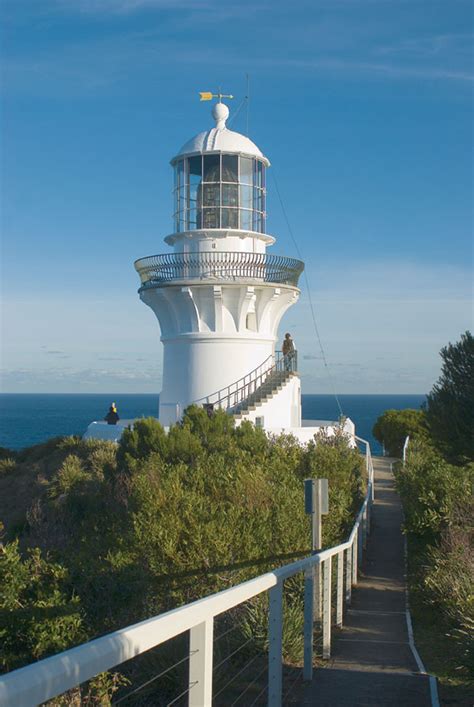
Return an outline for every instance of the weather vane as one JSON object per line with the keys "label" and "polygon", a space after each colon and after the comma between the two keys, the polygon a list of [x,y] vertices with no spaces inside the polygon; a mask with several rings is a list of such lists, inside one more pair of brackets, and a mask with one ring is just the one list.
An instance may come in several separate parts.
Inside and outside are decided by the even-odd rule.
{"label": "weather vane", "polygon": [[233,95],[221,93],[219,88],[219,92],[216,94],[211,93],[213,92],[201,92],[199,93],[200,97],[200,101],[208,101],[214,99],[212,98],[217,98],[219,103],[221,102],[223,97],[224,98],[233,99],[234,97]]}

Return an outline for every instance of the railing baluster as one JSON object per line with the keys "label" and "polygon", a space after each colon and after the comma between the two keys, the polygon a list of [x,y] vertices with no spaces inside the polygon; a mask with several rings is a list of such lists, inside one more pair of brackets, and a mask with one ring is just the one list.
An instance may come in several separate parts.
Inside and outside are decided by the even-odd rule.
{"label": "railing baluster", "polygon": [[189,691],[188,703],[189,707],[212,707],[212,701],[213,648],[213,617],[193,627],[190,631],[189,662],[189,685],[194,687]]}
{"label": "railing baluster", "polygon": [[332,569],[332,557],[328,557],[323,564],[323,614],[322,618],[323,638],[323,659],[329,659],[331,654],[331,591]]}
{"label": "railing baluster", "polygon": [[337,574],[336,597],[336,625],[341,628],[343,624],[343,595],[344,573],[344,551],[340,551],[337,556]]}
{"label": "railing baluster", "polygon": [[352,546],[346,550],[346,592],[345,599],[347,605],[351,605],[352,593]]}
{"label": "railing baluster", "polygon": [[282,699],[282,640],[283,618],[283,581],[279,580],[277,584],[269,592],[269,633],[268,676],[268,707],[281,707]]}
{"label": "railing baluster", "polygon": [[355,532],[354,538],[352,546],[352,584],[355,585],[357,584],[358,574],[358,528]]}
{"label": "railing baluster", "polygon": [[313,634],[314,630],[313,615],[314,591],[314,581],[313,568],[309,567],[305,571],[304,598],[304,659],[303,678],[306,682],[312,679],[313,671]]}

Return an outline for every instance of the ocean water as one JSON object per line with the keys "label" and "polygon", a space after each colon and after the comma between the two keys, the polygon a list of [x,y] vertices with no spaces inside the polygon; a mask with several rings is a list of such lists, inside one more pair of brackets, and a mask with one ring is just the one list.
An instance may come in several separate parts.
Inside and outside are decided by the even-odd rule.
{"label": "ocean water", "polygon": [[[0,394],[0,446],[16,450],[43,442],[52,437],[66,435],[82,435],[91,421],[104,418],[112,400],[116,402],[120,416],[124,419],[146,416],[156,416],[158,412],[158,395],[146,394]],[[377,418],[387,409],[419,408],[425,399],[425,395],[385,395],[340,395],[339,397],[344,414],[352,419],[356,426],[356,433],[361,437],[370,441],[373,453],[380,453],[380,446],[372,436],[372,428]],[[330,395],[304,394],[302,398],[303,419],[314,419],[335,420],[339,416],[335,397]]]}

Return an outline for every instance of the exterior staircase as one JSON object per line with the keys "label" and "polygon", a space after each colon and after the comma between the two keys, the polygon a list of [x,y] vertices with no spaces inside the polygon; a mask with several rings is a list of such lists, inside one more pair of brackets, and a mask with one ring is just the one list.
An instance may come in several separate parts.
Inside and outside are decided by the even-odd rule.
{"label": "exterior staircase", "polygon": [[243,419],[248,412],[256,410],[258,407],[278,394],[292,377],[298,374],[294,371],[273,369],[269,374],[261,385],[250,395],[246,399],[236,406],[230,411],[233,415],[235,419]]}
{"label": "exterior staircase", "polygon": [[221,409],[238,419],[242,419],[245,415],[273,397],[297,374],[297,351],[286,357],[281,351],[274,351],[263,363],[240,379],[208,396],[194,401],[194,404],[203,406],[209,411]]}

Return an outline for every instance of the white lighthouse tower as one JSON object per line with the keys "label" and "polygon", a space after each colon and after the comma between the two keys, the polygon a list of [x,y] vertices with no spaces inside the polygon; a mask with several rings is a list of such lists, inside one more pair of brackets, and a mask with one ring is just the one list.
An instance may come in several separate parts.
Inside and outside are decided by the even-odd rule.
{"label": "white lighthouse tower", "polygon": [[154,312],[159,322],[164,349],[163,386],[160,394],[159,419],[166,426],[179,420],[186,407],[193,403],[224,409],[238,420],[249,419],[266,428],[293,428],[301,426],[301,393],[296,354],[287,356],[276,350],[278,326],[284,313],[299,298],[298,279],[305,265],[300,261],[266,252],[276,239],[266,232],[266,170],[271,163],[250,139],[225,127],[230,109],[219,100],[212,109],[215,126],[189,140],[171,161],[175,174],[174,197],[174,232],[164,239],[172,251],[138,259],[134,265],[141,278],[140,297]]}

